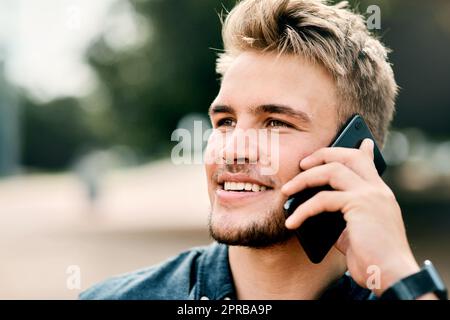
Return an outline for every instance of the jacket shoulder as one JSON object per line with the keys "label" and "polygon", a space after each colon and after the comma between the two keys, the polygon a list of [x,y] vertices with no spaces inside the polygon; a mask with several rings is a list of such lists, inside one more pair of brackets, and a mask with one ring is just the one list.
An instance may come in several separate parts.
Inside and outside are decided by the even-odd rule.
{"label": "jacket shoulder", "polygon": [[196,262],[198,258],[206,249],[206,247],[196,247],[181,253],[159,264],[149,267],[120,275],[109,278],[87,289],[80,294],[79,298],[83,300],[138,300],[145,299],[149,300],[182,299],[188,299],[191,287],[191,275],[196,267]]}

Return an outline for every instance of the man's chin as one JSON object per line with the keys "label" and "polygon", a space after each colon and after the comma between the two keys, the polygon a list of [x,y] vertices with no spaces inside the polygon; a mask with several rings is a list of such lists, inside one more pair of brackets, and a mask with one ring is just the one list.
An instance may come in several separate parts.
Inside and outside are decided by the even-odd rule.
{"label": "man's chin", "polygon": [[[292,231],[287,229],[284,224],[285,219],[282,212],[271,212],[264,221],[241,221],[244,219],[235,219],[238,215],[232,217],[229,213],[227,217],[221,216],[222,217],[215,216],[215,213],[211,213],[209,219],[209,226],[210,236],[219,243],[236,246],[244,246],[254,248],[266,248],[282,244],[288,241],[293,235]],[[249,218],[248,213],[246,218]]]}

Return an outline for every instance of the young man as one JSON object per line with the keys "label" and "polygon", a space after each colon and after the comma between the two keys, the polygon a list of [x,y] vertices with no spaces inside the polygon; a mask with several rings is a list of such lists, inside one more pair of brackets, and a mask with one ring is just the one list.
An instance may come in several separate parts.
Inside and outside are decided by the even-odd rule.
{"label": "young man", "polygon": [[[209,224],[211,236],[219,243],[187,251],[157,266],[110,279],[82,293],[82,299],[370,299],[378,297],[395,283],[421,271],[407,241],[400,208],[393,193],[378,175],[373,162],[373,142],[366,138],[359,149],[326,148],[348,117],[356,113],[362,115],[368,124],[379,146],[383,145],[393,113],[397,88],[385,47],[369,33],[362,18],[348,10],[344,4],[330,6],[319,0],[243,0],[229,13],[223,27],[224,52],[217,60],[217,72],[222,75],[221,88],[209,111],[214,130],[207,147],[206,158],[224,161],[207,161],[206,168],[211,206]],[[307,218],[328,211],[341,211],[347,223],[346,229],[322,262],[318,264],[311,263],[292,232]],[[334,190],[322,192],[300,205],[292,216],[285,220],[283,205],[289,196],[305,188],[330,184]],[[235,145],[245,139],[246,130],[262,130],[278,133],[277,153],[273,154],[254,141],[246,141],[240,150]],[[272,174],[262,174],[263,165],[275,161],[280,164]],[[380,281],[369,289],[371,270],[378,272]],[[421,298],[437,298],[433,293],[423,292]]]}

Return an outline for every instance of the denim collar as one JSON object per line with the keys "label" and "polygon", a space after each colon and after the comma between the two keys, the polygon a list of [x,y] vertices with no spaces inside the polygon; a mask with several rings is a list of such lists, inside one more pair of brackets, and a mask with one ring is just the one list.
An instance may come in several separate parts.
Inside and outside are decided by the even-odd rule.
{"label": "denim collar", "polygon": [[[195,271],[194,284],[189,298],[197,300],[202,299],[218,300],[227,299],[236,299],[236,292],[231,273],[229,262],[228,249],[228,245],[220,244],[216,242],[209,246],[200,258]],[[353,280],[347,271],[341,278],[330,286],[321,297],[320,300],[372,300],[377,298],[369,290],[361,287]]]}
{"label": "denim collar", "polygon": [[236,299],[235,290],[228,258],[228,246],[223,244],[213,243],[200,258],[196,272],[196,284],[194,287],[194,299],[197,300],[206,297],[211,300],[221,300],[227,298]]}

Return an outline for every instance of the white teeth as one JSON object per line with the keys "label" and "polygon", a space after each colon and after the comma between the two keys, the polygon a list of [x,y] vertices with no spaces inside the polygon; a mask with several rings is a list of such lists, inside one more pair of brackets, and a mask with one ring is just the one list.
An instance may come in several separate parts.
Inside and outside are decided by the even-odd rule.
{"label": "white teeth", "polygon": [[261,186],[257,184],[248,183],[240,182],[224,182],[224,190],[239,191],[249,191],[256,192],[268,190],[266,186]]}

